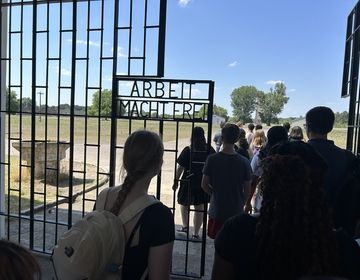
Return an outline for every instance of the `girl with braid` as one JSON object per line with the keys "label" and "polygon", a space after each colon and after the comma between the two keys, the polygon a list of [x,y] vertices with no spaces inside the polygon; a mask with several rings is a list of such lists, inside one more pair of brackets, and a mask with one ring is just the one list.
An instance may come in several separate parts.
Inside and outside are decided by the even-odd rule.
{"label": "girl with braid", "polygon": [[215,259],[213,269],[212,279],[246,279],[250,280],[281,279],[294,280],[308,276],[324,276],[343,277],[347,279],[360,279],[360,249],[356,242],[341,231],[334,231],[329,209],[324,196],[324,177],[327,166],[319,154],[309,145],[301,141],[297,141],[277,145],[272,148],[267,156],[262,162],[263,173],[260,182],[260,190],[263,195],[262,206],[258,217],[247,215],[236,216],[230,219],[219,233],[215,242]]}
{"label": "girl with braid", "polygon": [[[123,265],[123,275],[122,279],[133,280],[143,279],[158,280],[169,280],[173,243],[175,237],[173,216],[169,208],[161,203],[154,203],[127,224],[125,228],[127,237],[132,236],[126,247]],[[123,169],[126,174],[122,186],[110,188],[106,193],[106,200],[105,209],[110,211],[117,215],[130,204],[142,196],[148,196],[148,189],[152,178],[158,174],[161,169],[163,161],[163,154],[164,150],[162,141],[158,135],[150,131],[140,130],[131,134],[125,142],[123,156]],[[99,194],[104,195],[105,191]],[[146,278],[142,277],[146,274]]]}

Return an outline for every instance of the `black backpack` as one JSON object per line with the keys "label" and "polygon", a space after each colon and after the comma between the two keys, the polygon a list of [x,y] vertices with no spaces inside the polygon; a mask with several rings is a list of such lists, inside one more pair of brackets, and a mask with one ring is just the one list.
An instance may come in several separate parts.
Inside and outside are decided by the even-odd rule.
{"label": "black backpack", "polygon": [[347,159],[347,171],[344,179],[344,183],[338,192],[336,203],[334,210],[334,221],[336,229],[341,227],[346,230],[348,234],[352,237],[355,233],[357,225],[360,220],[360,159],[351,153],[347,151],[346,155]]}

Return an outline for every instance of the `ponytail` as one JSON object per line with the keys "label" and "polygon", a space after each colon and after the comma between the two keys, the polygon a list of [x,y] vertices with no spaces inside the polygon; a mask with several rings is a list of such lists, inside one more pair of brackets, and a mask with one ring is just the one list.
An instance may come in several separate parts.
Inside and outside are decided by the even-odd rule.
{"label": "ponytail", "polygon": [[112,208],[111,207],[111,211],[114,215],[118,215],[121,207],[123,204],[134,183],[130,178],[131,177],[127,175],[124,180],[121,190],[119,191],[115,202]]}

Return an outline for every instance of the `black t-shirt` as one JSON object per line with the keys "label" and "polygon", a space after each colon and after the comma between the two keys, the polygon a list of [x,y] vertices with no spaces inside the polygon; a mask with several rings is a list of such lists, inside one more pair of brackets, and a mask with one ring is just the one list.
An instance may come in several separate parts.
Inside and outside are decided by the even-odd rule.
{"label": "black t-shirt", "polygon": [[161,203],[158,203],[147,207],[139,220],[139,242],[138,246],[131,247],[126,250],[123,265],[123,280],[135,280],[140,279],[148,265],[148,256],[150,247],[156,247],[171,242],[175,239],[174,224],[173,216],[169,208]]}
{"label": "black t-shirt", "polygon": [[[235,274],[234,279],[256,280],[259,279],[257,273],[257,267],[256,254],[257,242],[255,234],[256,226],[258,219],[248,215],[238,215],[228,220],[219,233],[215,241],[215,249],[217,254],[227,261],[231,263],[235,266]],[[348,237],[343,231],[336,232],[336,237],[339,247],[339,259],[343,262],[340,264],[341,270],[341,276],[350,279],[360,279],[360,248],[355,241]]]}
{"label": "black t-shirt", "polygon": [[336,204],[337,196],[339,189],[343,184],[346,172],[347,162],[347,151],[344,150],[336,146],[333,141],[324,139],[310,139],[307,143],[316,149],[326,162],[328,168],[325,177],[325,192],[331,207],[334,207]]}
{"label": "black t-shirt", "polygon": [[[208,156],[208,152],[206,150],[202,151],[192,151],[190,147],[188,146],[182,150],[177,160],[177,163],[184,168],[184,172],[182,176],[182,179],[187,179],[191,174],[190,179],[193,184],[193,185],[198,186],[200,187],[199,182],[201,182],[202,176],[202,171],[206,160]],[[215,152],[215,151],[211,146],[209,153],[210,154],[216,153]]]}

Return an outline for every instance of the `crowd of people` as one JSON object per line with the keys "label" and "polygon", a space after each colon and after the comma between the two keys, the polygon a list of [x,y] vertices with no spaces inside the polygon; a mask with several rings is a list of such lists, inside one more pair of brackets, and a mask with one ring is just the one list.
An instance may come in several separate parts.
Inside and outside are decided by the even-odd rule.
{"label": "crowd of people", "polygon": [[[342,277],[346,279],[360,279],[360,248],[355,240],[359,235],[358,227],[360,219],[360,182],[358,159],[351,153],[338,147],[327,137],[334,124],[334,114],[330,108],[319,106],[308,111],[306,115],[305,131],[308,138],[306,143],[300,126],[291,127],[287,124],[271,127],[261,145],[253,143],[260,134],[252,131],[253,125],[248,126],[248,139],[252,139],[250,146],[261,146],[259,150],[253,150],[253,156],[250,160],[252,175],[250,191],[247,182],[243,184],[241,191],[248,199],[238,199],[239,211],[229,219],[217,221],[222,225],[215,237],[215,256],[212,279],[297,279],[313,276]],[[207,180],[208,175],[206,165],[215,157],[210,155],[204,169],[203,187],[206,192],[212,182]],[[227,199],[217,200],[213,197],[209,207],[227,208]],[[224,186],[219,187],[214,183],[212,191],[214,197]],[[222,131],[226,133],[225,129],[231,125],[225,125]],[[236,147],[231,152],[236,154]],[[222,176],[229,176],[226,172]],[[214,207],[211,203],[218,204]]]}
{"label": "crowd of people", "polygon": [[[205,131],[200,127],[194,127],[189,145],[182,150],[177,160],[178,165],[172,190],[177,191],[183,225],[176,231],[189,235],[189,208],[194,206],[194,215],[192,239],[199,239],[207,203],[210,202],[208,213],[207,236],[215,240],[215,255],[211,279],[252,279],[256,280],[275,279],[309,279],[319,276],[329,279],[340,277],[344,279],[360,279],[360,248],[355,240],[359,235],[360,208],[359,173],[358,161],[353,154],[336,146],[327,136],[334,124],[334,114],[330,108],[320,106],[312,109],[306,113],[305,132],[309,140],[305,142],[302,128],[298,126],[291,127],[287,124],[271,127],[266,134],[260,125],[249,124],[246,132],[241,124],[221,123],[221,131],[214,136],[216,149],[212,149],[205,139]],[[146,279],[155,280],[170,279],[170,270],[175,232],[174,218],[169,208],[161,203],[156,203],[144,209],[136,221],[125,226],[125,231],[128,238],[122,270],[122,279]],[[126,141],[123,156],[124,180],[121,188],[116,188],[116,195],[111,195],[103,207],[116,215],[128,210],[131,204],[141,197],[148,196],[148,189],[152,178],[158,174],[162,167],[164,148],[160,137],[152,132],[141,130],[131,134]],[[0,262],[5,263],[4,257],[14,259],[32,275],[41,276],[39,267],[27,251],[7,243],[0,243]],[[0,279],[26,279],[13,277],[1,278],[4,272],[0,271]],[[16,252],[18,257],[12,257]]]}

